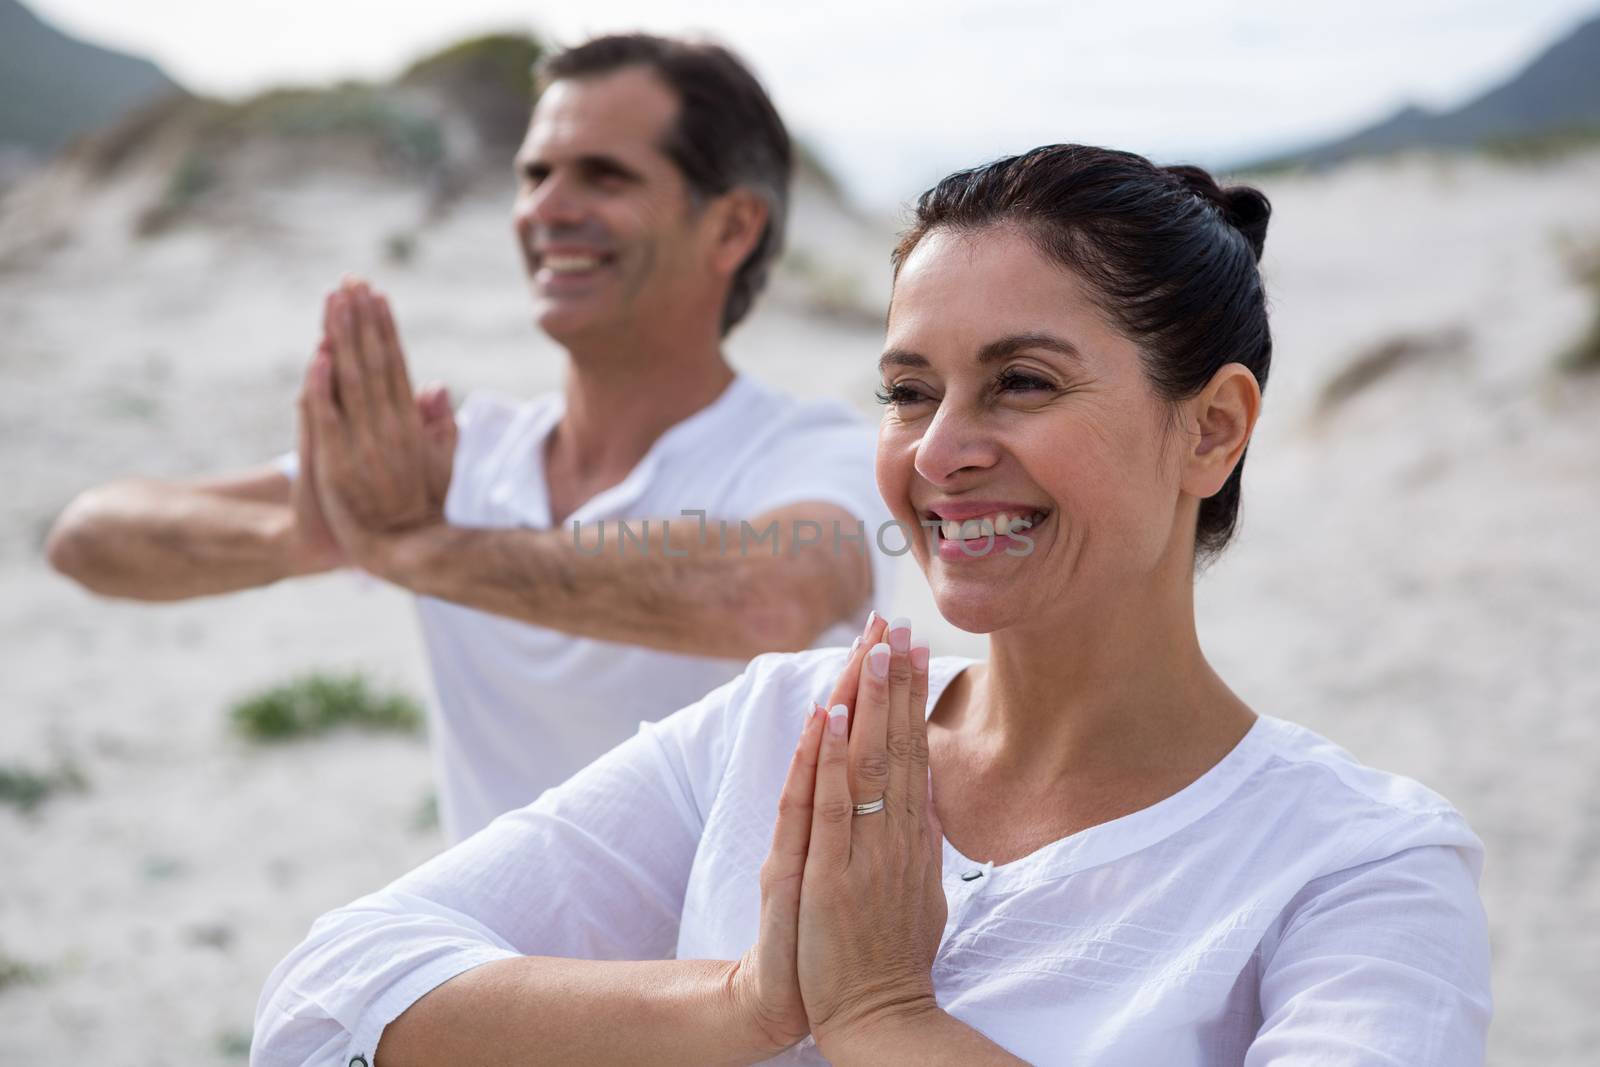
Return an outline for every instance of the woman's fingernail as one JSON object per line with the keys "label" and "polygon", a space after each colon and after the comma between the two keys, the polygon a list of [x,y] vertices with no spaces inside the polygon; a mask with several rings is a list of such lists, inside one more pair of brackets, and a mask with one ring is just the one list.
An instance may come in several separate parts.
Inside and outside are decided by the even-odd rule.
{"label": "woman's fingernail", "polygon": [[872,647],[867,656],[869,667],[875,677],[882,679],[887,677],[891,650],[891,645],[880,642]]}
{"label": "woman's fingernail", "polygon": [[831,735],[841,738],[846,734],[848,722],[848,709],[846,705],[840,704],[835,706],[828,712],[828,728]]}
{"label": "woman's fingernail", "polygon": [[874,609],[869,615],[862,633],[863,638],[870,634],[872,628],[878,617]]}
{"label": "woman's fingernail", "polygon": [[854,655],[862,642],[862,637],[858,635],[854,639],[850,648],[850,655]]}
{"label": "woman's fingernail", "polygon": [[930,654],[928,641],[924,638],[918,637],[912,641],[909,654],[913,668],[919,671],[925,671],[928,666]]}
{"label": "woman's fingernail", "polygon": [[911,621],[905,617],[897,617],[889,624],[887,637],[890,646],[894,651],[903,653],[908,650],[911,638]]}

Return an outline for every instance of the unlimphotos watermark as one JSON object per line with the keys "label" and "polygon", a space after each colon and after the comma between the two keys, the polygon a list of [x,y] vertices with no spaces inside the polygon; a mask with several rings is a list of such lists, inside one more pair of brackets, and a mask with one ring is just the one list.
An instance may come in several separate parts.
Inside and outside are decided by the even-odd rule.
{"label": "unlimphotos watermark", "polygon": [[[734,553],[743,558],[766,547],[770,556],[777,557],[786,549],[791,556],[804,549],[826,546],[837,556],[848,543],[864,551],[867,545],[866,522],[856,519],[853,531],[837,520],[831,521],[831,535],[819,521],[798,519],[789,523],[789,537],[783,538],[780,520],[770,519],[758,529],[751,521],[719,519],[714,521],[715,552],[719,555]],[[608,528],[614,530],[609,539],[615,554],[625,556],[634,550],[641,558],[655,553],[667,558],[687,558],[692,550],[673,541],[671,519],[608,520],[586,524],[576,519],[571,522],[574,549],[581,555],[596,557],[607,552]],[[989,555],[1002,540],[1006,556],[1030,556],[1035,542],[1024,532],[1032,525],[1025,519],[1011,520],[1007,532],[998,534],[991,520],[967,520],[963,523],[926,519],[920,521],[931,554],[938,554],[940,540],[954,541],[964,553],[974,558]],[[879,551],[895,558],[909,552],[915,531],[905,522],[890,520],[878,525],[872,540]],[[703,551],[711,544],[713,528],[704,509],[684,509],[679,516],[696,520],[695,544]],[[891,530],[898,534],[899,545],[895,548],[885,539]]]}

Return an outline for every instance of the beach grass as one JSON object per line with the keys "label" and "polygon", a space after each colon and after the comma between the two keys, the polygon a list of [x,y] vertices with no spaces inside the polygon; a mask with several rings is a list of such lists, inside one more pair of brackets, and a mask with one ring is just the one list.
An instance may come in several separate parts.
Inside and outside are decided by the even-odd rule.
{"label": "beach grass", "polygon": [[1600,247],[1596,247],[1582,264],[1575,266],[1575,273],[1580,283],[1589,295],[1591,308],[1589,323],[1585,331],[1563,354],[1560,360],[1560,368],[1571,373],[1591,373],[1600,372]]}
{"label": "beach grass", "polygon": [[42,983],[46,976],[45,970],[39,966],[16,959],[0,951],[0,992],[14,986]]}
{"label": "beach grass", "polygon": [[241,735],[252,742],[269,743],[324,734],[337,728],[352,727],[369,730],[417,733],[422,729],[423,715],[419,703],[407,694],[379,690],[360,674],[329,674],[313,672],[241,699],[230,708],[231,724]]}
{"label": "beach grass", "polygon": [[52,796],[63,791],[83,791],[87,786],[86,778],[76,766],[64,763],[51,771],[43,771],[21,764],[0,765],[0,805],[9,806],[24,814],[31,813]]}

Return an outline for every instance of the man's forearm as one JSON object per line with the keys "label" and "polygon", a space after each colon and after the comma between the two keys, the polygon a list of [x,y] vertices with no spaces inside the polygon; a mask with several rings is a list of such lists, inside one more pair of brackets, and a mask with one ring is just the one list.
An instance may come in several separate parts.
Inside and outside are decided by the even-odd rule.
{"label": "man's forearm", "polygon": [[46,550],[52,566],[96,593],[145,600],[175,600],[260,586],[297,573],[292,552],[293,514],[287,505],[229,498],[154,482],[128,481],[104,486],[82,494],[65,510],[51,531]]}
{"label": "man's forearm", "polygon": [[601,545],[599,524],[590,524],[579,543],[571,531],[431,527],[401,539],[391,554],[386,576],[418,593],[577,635],[677,652],[742,659],[764,652],[806,648],[826,626],[862,608],[871,580],[865,550],[847,541],[841,552],[828,531],[818,543],[798,545],[790,522],[780,522],[776,541],[741,543],[737,526],[720,540],[714,527],[702,534],[693,519],[674,519],[671,523],[630,521],[630,530],[640,538],[619,541],[619,524],[609,522]]}
{"label": "man's forearm", "polygon": [[739,1010],[730,985],[734,964],[725,961],[685,960],[623,962],[524,957],[483,965],[450,980],[419,999],[384,1029],[373,1067],[407,1067],[443,1064],[513,1065],[547,1064],[752,1064],[778,1053],[754,1021]]}

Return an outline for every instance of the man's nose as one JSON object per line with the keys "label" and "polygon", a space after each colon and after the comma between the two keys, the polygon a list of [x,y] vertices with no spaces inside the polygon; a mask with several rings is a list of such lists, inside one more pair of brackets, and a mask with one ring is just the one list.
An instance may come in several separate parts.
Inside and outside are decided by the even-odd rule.
{"label": "man's nose", "polygon": [[517,208],[518,221],[548,228],[574,224],[583,221],[585,211],[581,194],[563,175],[550,175],[520,199]]}

